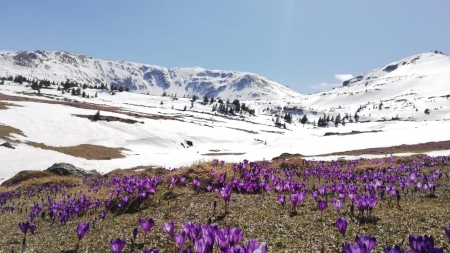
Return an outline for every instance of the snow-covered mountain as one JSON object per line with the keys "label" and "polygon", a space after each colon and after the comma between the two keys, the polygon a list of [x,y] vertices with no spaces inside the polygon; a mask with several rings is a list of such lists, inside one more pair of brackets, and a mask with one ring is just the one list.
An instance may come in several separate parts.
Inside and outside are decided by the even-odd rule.
{"label": "snow-covered mountain", "polygon": [[[283,93],[287,88],[253,74],[196,69],[169,69],[132,63],[99,61],[89,57],[60,52],[0,53],[0,76],[20,75],[42,79],[63,81],[69,76],[80,82],[98,79],[97,83],[114,83],[114,75],[123,82],[128,77],[130,88],[141,79],[143,87],[135,92],[113,92],[86,87],[79,96],[59,89],[53,85],[39,91],[33,90],[29,82],[0,81],[0,132],[6,133],[6,137],[0,135],[0,144],[4,141],[11,141],[15,149],[0,147],[0,168],[0,181],[23,169],[44,169],[56,162],[68,162],[82,168],[105,172],[118,168],[128,168],[142,165],[181,166],[199,161],[216,158],[238,163],[244,159],[263,160],[285,153],[308,155],[323,159],[322,154],[351,150],[450,140],[450,57],[437,51],[433,51],[399,60],[360,75],[329,91],[291,97],[298,93],[291,91]],[[224,105],[220,106],[218,101],[210,103],[183,98],[183,94],[195,94],[192,87],[202,87],[200,82],[212,82],[211,87],[224,86],[217,96],[240,96],[241,110],[228,111]],[[84,144],[106,147],[123,148],[124,158],[107,160],[88,160],[73,153],[67,154],[55,147],[78,148]],[[256,84],[246,85],[238,92],[233,85],[247,77],[254,81],[263,80],[269,85],[261,88]],[[112,120],[90,121],[85,117],[100,112]],[[160,95],[164,89],[168,94],[177,93],[178,99]],[[257,100],[250,94],[259,94],[259,98],[273,98],[273,100]],[[450,150],[440,150],[440,155],[448,155]],[[38,148],[45,144],[53,150]],[[153,96],[139,93],[153,92]],[[305,115],[308,121],[300,123]],[[271,88],[272,93],[262,88]],[[146,74],[152,78],[143,79]],[[228,107],[236,109],[232,103]],[[243,109],[244,102],[247,110]]]}
{"label": "snow-covered mountain", "polygon": [[[354,115],[356,111],[362,120],[368,120],[372,121],[397,119],[402,120],[439,120],[450,119],[449,99],[450,95],[450,56],[446,55],[439,51],[433,51],[411,56],[382,66],[343,82],[342,86],[336,87],[329,91],[321,92],[287,100],[290,107],[303,108],[307,113],[311,112],[309,118],[313,119],[324,114],[330,115]],[[429,113],[425,114],[426,109]]]}
{"label": "snow-covered mountain", "polygon": [[166,68],[152,65],[118,61],[106,61],[83,55],[65,52],[51,52],[39,50],[32,52],[21,51],[17,52],[0,52],[0,76],[12,76],[21,75],[28,78],[45,79],[51,81],[63,82],[68,79],[80,83],[99,85],[102,83],[108,85],[127,87],[132,91],[140,93],[161,94],[165,91],[168,94],[177,94],[177,96],[187,96],[191,95],[215,97],[246,100],[269,99],[280,99],[296,97],[301,94],[287,87],[259,75],[251,73],[232,71],[208,70],[196,67],[188,68]]}

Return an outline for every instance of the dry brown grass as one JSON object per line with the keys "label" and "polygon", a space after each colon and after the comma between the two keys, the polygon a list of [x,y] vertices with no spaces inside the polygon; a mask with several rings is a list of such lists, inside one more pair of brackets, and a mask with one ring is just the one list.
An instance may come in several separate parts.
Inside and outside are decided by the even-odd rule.
{"label": "dry brown grass", "polygon": [[415,153],[417,154],[441,150],[450,150],[450,141],[439,141],[437,142],[429,142],[409,145],[405,144],[395,146],[376,148],[370,148],[364,149],[330,153],[321,155],[319,156],[326,156],[349,155],[354,155],[352,156],[365,155],[369,154],[378,155],[382,154],[389,155],[399,153]]}
{"label": "dry brown grass", "polygon": [[0,110],[5,110],[10,108],[11,107],[21,107],[18,105],[9,103],[0,101]]}
{"label": "dry brown grass", "polygon": [[[110,252],[109,241],[113,238],[131,238],[133,228],[139,227],[136,248],[132,250],[128,239],[124,253],[140,252],[145,248],[156,247],[162,252],[173,252],[173,245],[170,238],[161,229],[161,225],[170,220],[175,221],[177,231],[181,231],[181,224],[190,221],[204,224],[211,218],[212,222],[222,227],[229,226],[239,226],[245,231],[244,241],[253,238],[268,242],[269,252],[319,252],[323,244],[324,252],[341,252],[340,244],[345,240],[339,235],[334,224],[337,214],[330,204],[321,218],[315,202],[309,197],[298,209],[297,213],[291,213],[288,208],[282,209],[277,200],[278,194],[272,192],[264,194],[242,194],[232,193],[229,212],[225,214],[223,201],[217,193],[196,192],[191,185],[172,187],[166,182],[158,188],[157,193],[146,201],[142,207],[135,210],[128,209],[123,212],[108,213],[106,221],[98,221],[82,241],[80,252]],[[380,253],[385,245],[401,244],[404,249],[408,242],[406,237],[410,234],[417,235],[427,233],[433,235],[438,246],[447,245],[442,226],[447,225],[450,212],[447,207],[450,202],[448,192],[450,188],[449,179],[445,178],[438,181],[437,198],[429,198],[419,193],[403,192],[401,206],[390,205],[387,199],[381,200],[379,205],[374,210],[375,222],[360,222],[355,218],[349,218],[348,206],[343,207],[340,217],[346,217],[349,223],[346,241],[353,241],[356,235],[371,235],[377,238],[378,246],[371,252]],[[65,226],[56,222],[53,226],[48,218],[44,221],[37,218],[37,233],[28,237],[28,252],[68,252],[75,249],[77,239],[76,228],[78,223],[90,221],[99,213],[98,212],[88,212],[84,216],[72,218]],[[5,213],[1,215],[0,231],[4,231],[4,236],[0,237],[0,247],[8,252],[12,249],[19,251],[22,235],[17,228],[17,222],[25,220],[28,213]],[[171,172],[166,172],[167,176],[185,176],[189,178],[197,177],[209,181],[209,168],[215,166],[209,161]],[[107,191],[103,190],[96,194],[88,193],[86,188],[75,178],[71,178],[71,183],[79,183],[78,187],[68,190],[67,194],[78,194],[82,191],[92,197],[107,199]],[[156,223],[145,241],[138,222],[139,218],[153,218]],[[65,181],[60,176],[24,181],[23,189],[53,180],[52,183]],[[131,169],[117,170],[108,174],[127,175],[153,173],[151,168],[140,167],[143,171],[135,172]],[[22,198],[19,203],[23,208],[32,206],[34,202],[40,201],[41,195],[30,199]],[[219,173],[226,172],[232,174],[232,164],[226,164],[222,167],[217,167]],[[293,159],[285,162],[277,161],[271,164],[297,164],[303,160]],[[215,214],[212,205],[215,200],[218,204]],[[308,180],[307,185],[318,182]],[[55,198],[61,200],[59,193]]]}
{"label": "dry brown grass", "polygon": [[121,158],[125,157],[121,152],[127,149],[119,148],[112,148],[103,146],[87,144],[81,144],[76,146],[62,147],[49,146],[45,144],[41,143],[32,142],[28,141],[26,144],[34,147],[43,149],[56,151],[62,153],[72,156],[77,157],[84,158],[88,160],[107,160]]}
{"label": "dry brown grass", "polygon": [[31,102],[54,104],[65,105],[83,109],[112,112],[121,114],[126,115],[131,117],[144,118],[156,120],[173,120],[174,118],[169,116],[163,115],[143,113],[138,113],[127,111],[125,111],[118,107],[101,105],[97,104],[77,102],[60,101],[52,100],[47,100],[30,97],[25,97],[13,96],[0,93],[0,100],[10,101]]}
{"label": "dry brown grass", "polygon": [[[125,123],[130,124],[141,123],[145,123],[143,122],[139,122],[135,120],[122,118],[119,117],[109,116],[100,115],[99,120],[100,121],[104,121],[109,122],[113,121]],[[74,116],[82,118],[86,118],[92,120],[94,120],[94,115],[76,115],[76,114],[72,116]]]}
{"label": "dry brown grass", "polygon": [[11,134],[15,134],[20,135],[26,137],[21,130],[5,125],[0,124],[0,138],[11,137],[12,137]]}
{"label": "dry brown grass", "polygon": [[31,179],[36,179],[41,178],[54,176],[54,174],[46,171],[33,171],[23,170],[25,171],[21,171],[18,173],[13,177],[7,180],[2,183],[2,186],[6,186],[15,185]]}

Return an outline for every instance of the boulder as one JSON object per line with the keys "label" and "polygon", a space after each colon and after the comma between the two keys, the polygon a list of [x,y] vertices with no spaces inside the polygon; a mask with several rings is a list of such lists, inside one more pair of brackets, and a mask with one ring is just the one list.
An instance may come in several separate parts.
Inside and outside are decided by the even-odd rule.
{"label": "boulder", "polygon": [[3,146],[7,148],[14,149],[16,149],[8,142],[4,142],[4,143],[0,145],[1,146]]}
{"label": "boulder", "polygon": [[85,177],[91,177],[99,174],[95,171],[87,171],[83,169],[75,167],[74,165],[67,163],[56,163],[49,167],[46,171],[62,176],[66,176]]}

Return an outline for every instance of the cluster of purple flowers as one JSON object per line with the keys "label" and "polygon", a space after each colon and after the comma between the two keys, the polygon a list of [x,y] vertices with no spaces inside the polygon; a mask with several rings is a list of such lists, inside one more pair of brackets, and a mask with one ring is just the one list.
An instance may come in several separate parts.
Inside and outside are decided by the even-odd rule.
{"label": "cluster of purple flowers", "polygon": [[[71,184],[43,185],[22,192],[14,191],[0,193],[0,207],[2,212],[23,212],[22,207],[13,207],[13,199],[41,197],[41,203],[35,203],[29,208],[28,221],[19,223],[19,229],[25,234],[23,242],[25,246],[27,232],[35,233],[36,227],[33,223],[39,215],[43,221],[47,214],[52,224],[57,220],[63,225],[74,217],[80,217],[89,212],[95,212],[104,205],[98,217],[105,219],[108,212],[123,212],[133,203],[144,201],[156,193],[158,186],[165,182],[170,183],[171,187],[192,187],[197,191],[215,192],[224,200],[226,214],[229,210],[232,193],[257,194],[272,191],[278,193],[278,201],[284,209],[288,195],[294,213],[307,198],[313,199],[319,212],[325,212],[329,200],[339,216],[341,209],[346,207],[346,200],[353,216],[356,207],[362,217],[372,218],[374,209],[381,200],[388,198],[389,204],[394,199],[399,207],[401,195],[417,193],[434,194],[439,179],[444,175],[437,168],[430,173],[424,172],[421,167],[450,164],[450,157],[439,157],[419,156],[418,160],[413,160],[411,165],[397,164],[393,158],[374,160],[337,161],[326,163],[302,161],[307,169],[298,170],[295,164],[280,168],[270,168],[268,162],[255,163],[247,160],[232,165],[234,176],[227,179],[227,172],[219,173],[219,166],[224,166],[224,161],[213,160],[213,167],[209,172],[209,180],[202,181],[198,178],[146,176],[142,175],[122,176],[101,176],[83,179],[83,184],[90,188],[89,192],[96,194],[101,190],[109,190],[108,199],[104,200],[94,197],[90,197],[82,192],[70,195],[66,193],[68,189],[77,185]],[[184,248],[186,240],[191,240],[195,252],[211,252],[215,245],[223,252],[252,252],[257,249],[261,252],[265,252],[267,247],[266,243],[260,243],[255,239],[240,245],[244,232],[239,228],[220,228],[216,225],[206,225],[187,223],[182,226],[182,231],[176,233],[174,224],[171,220],[161,227],[172,239],[177,248],[184,252],[190,252],[191,248]],[[343,245],[344,252],[369,252],[377,245],[374,237],[357,237],[354,244],[348,242]],[[410,236],[410,246],[413,252],[441,252],[439,248],[434,248],[434,239],[430,236],[418,237]],[[77,232],[79,243],[89,231],[90,222],[78,223]],[[122,252],[127,240],[118,238],[110,241],[113,252]],[[154,225],[154,221],[142,219],[138,222],[144,232],[144,239]],[[384,169],[369,169],[355,172],[355,168],[363,162],[367,162],[384,167]],[[345,218],[338,218],[335,224],[344,238],[348,224]],[[319,186],[308,187],[306,183],[309,178],[319,182]],[[398,245],[393,247],[387,247],[385,252],[402,252]],[[133,245],[138,232],[137,227],[133,232]],[[60,193],[60,201],[55,201]],[[218,203],[214,202],[214,210]],[[450,231],[445,231],[450,237]],[[147,252],[158,252],[153,250]]]}

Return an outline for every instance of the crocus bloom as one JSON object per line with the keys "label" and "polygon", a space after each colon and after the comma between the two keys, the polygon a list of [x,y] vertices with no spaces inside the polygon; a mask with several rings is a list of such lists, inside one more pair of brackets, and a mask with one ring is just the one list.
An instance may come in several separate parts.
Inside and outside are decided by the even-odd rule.
{"label": "crocus bloom", "polygon": [[28,222],[19,223],[18,225],[21,231],[26,235],[30,226],[30,222],[26,221]]}
{"label": "crocus bloom", "polygon": [[409,253],[405,250],[403,250],[397,245],[396,245],[392,248],[389,246],[386,247],[385,252],[386,253]]}
{"label": "crocus bloom", "polygon": [[162,225],[162,228],[164,232],[168,234],[172,237],[174,237],[174,222],[172,221],[170,221]]}
{"label": "crocus bloom", "polygon": [[102,212],[101,210],[100,217],[104,220],[105,219],[107,212],[108,211],[104,210]]}
{"label": "crocus bloom", "polygon": [[125,247],[126,239],[124,238],[122,239],[118,238],[116,239],[112,239],[110,242],[111,249],[112,249],[114,253],[121,253],[124,247]]}
{"label": "crocus bloom", "polygon": [[250,242],[246,242],[245,244],[246,252],[251,252],[266,253],[267,249],[267,244],[264,242],[263,241],[260,245],[256,239],[252,239]]}
{"label": "crocus bloom", "polygon": [[278,197],[278,201],[282,206],[284,209],[285,201],[285,196],[283,195],[279,195]]}
{"label": "crocus bloom", "polygon": [[434,240],[432,236],[424,235],[426,236],[417,236],[417,237],[410,235],[409,238],[409,244],[413,252],[429,252],[438,253],[443,252],[443,248],[435,248],[434,245]]}
{"label": "crocus bloom", "polygon": [[345,218],[338,218],[336,222],[336,225],[339,231],[343,236],[344,238],[345,236],[345,235],[347,227],[347,222]]}
{"label": "crocus bloom", "polygon": [[184,231],[181,233],[175,233],[174,238],[175,243],[180,250],[183,246],[185,242],[186,238],[186,232]]}
{"label": "crocus bloom", "polygon": [[135,242],[138,232],[138,228],[135,227],[133,230],[133,239]]}
{"label": "crocus bloom", "polygon": [[154,223],[153,219],[149,219],[148,221],[144,219],[140,219],[139,221],[140,225],[144,232],[144,234],[147,234],[151,229],[154,225]]}
{"label": "crocus bloom", "polygon": [[444,228],[444,230],[446,234],[448,239],[450,240],[450,227],[446,227],[448,228]]}
{"label": "crocus bloom", "polygon": [[375,237],[366,236],[362,237],[356,236],[356,240],[355,240],[358,245],[359,245],[361,249],[363,244],[366,247],[367,251],[368,252],[369,252],[376,246],[377,242]]}
{"label": "crocus bloom", "polygon": [[85,235],[86,235],[89,230],[89,227],[90,223],[88,222],[84,223],[82,223],[78,224],[77,230],[77,234],[80,241]]}
{"label": "crocus bloom", "polygon": [[36,225],[30,225],[29,229],[32,235],[33,233],[34,235],[34,233],[36,229]]}
{"label": "crocus bloom", "polygon": [[156,249],[154,249],[148,250],[150,249],[146,249],[142,252],[145,253],[158,253],[160,252]]}
{"label": "crocus bloom", "polygon": [[339,211],[341,209],[342,205],[342,201],[338,199],[332,199],[331,202],[333,206],[334,206],[337,211]]}
{"label": "crocus bloom", "polygon": [[327,202],[323,200],[319,200],[318,203],[318,208],[321,209],[319,210],[323,212],[326,208],[327,206]]}

